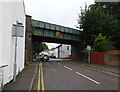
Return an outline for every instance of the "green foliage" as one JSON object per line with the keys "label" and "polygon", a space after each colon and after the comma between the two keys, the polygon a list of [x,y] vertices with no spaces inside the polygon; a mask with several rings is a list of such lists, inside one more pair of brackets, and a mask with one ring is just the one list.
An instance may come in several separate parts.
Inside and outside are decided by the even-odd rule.
{"label": "green foliage", "polygon": [[100,33],[98,36],[98,37],[95,38],[93,47],[94,51],[101,52],[103,51],[114,50],[114,48],[109,40],[106,39],[106,36],[104,36]]}
{"label": "green foliage", "polygon": [[104,45],[104,49],[105,51],[116,50],[115,47],[114,45],[113,47],[113,42],[109,39],[108,39],[104,42],[107,44]]}
{"label": "green foliage", "polygon": [[104,51],[104,47],[106,44],[106,36],[102,36],[101,32],[98,36],[98,37],[95,38],[94,45],[93,44],[94,51],[96,51],[100,52]]}
{"label": "green foliage", "polygon": [[102,6],[100,7],[103,7],[103,11],[108,15],[113,17],[113,21],[111,21],[111,28],[109,28],[113,30],[112,31],[111,30],[107,36],[111,38],[111,42],[112,41],[114,46],[118,49],[120,49],[120,44],[119,46],[120,38],[120,2],[116,2],[112,3],[114,2],[108,3],[109,2],[106,2],[102,3],[96,3],[97,6],[98,4]]}
{"label": "green foliage", "polygon": [[93,4],[88,7],[87,6],[86,4],[84,11],[83,9],[81,9],[81,13],[79,15],[78,24],[80,25],[77,27],[83,30],[82,39],[85,43],[86,41],[86,45],[90,45],[92,46],[94,44],[94,40],[97,36],[99,33],[103,33],[102,34],[107,36],[107,37],[112,39],[110,39],[111,41],[109,42],[113,42],[113,45],[118,49],[120,49],[120,45],[118,44],[120,37],[120,5],[117,3],[95,3],[97,4]]}
{"label": "green foliage", "polygon": [[25,64],[25,66],[28,66],[33,63],[30,61],[26,61]]}
{"label": "green foliage", "polygon": [[36,54],[37,52],[37,54],[42,51],[45,50],[49,49],[48,48],[48,47],[45,43],[39,42],[33,42],[33,54]]}
{"label": "green foliage", "polygon": [[39,47],[40,45],[40,52],[44,50],[47,50],[48,48],[48,46],[44,43],[40,43]]}

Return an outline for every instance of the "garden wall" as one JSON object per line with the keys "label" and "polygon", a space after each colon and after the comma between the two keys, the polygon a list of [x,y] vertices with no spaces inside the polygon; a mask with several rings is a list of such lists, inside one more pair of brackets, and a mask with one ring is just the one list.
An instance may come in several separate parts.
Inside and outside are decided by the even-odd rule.
{"label": "garden wall", "polygon": [[94,64],[98,64],[107,65],[118,66],[120,63],[120,51],[107,51],[105,52],[91,52],[91,63]]}
{"label": "garden wall", "polygon": [[118,66],[120,63],[120,51],[109,51],[105,53],[104,57],[104,61],[106,65]]}

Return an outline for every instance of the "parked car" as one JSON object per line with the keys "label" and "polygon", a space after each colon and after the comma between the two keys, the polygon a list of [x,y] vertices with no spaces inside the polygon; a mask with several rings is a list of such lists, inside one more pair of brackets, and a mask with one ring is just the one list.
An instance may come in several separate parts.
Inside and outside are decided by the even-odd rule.
{"label": "parked car", "polygon": [[42,54],[37,56],[36,57],[36,61],[43,61],[44,57],[44,55]]}
{"label": "parked car", "polygon": [[39,56],[36,56],[35,60],[36,58],[36,61],[39,61]]}
{"label": "parked car", "polygon": [[42,54],[37,56],[36,57],[36,61],[48,61],[50,57],[47,55]]}
{"label": "parked car", "polygon": [[50,57],[48,55],[44,55],[43,60],[44,61],[48,61]]}
{"label": "parked car", "polygon": [[68,59],[72,59],[70,58],[73,56],[69,55],[64,58]]}

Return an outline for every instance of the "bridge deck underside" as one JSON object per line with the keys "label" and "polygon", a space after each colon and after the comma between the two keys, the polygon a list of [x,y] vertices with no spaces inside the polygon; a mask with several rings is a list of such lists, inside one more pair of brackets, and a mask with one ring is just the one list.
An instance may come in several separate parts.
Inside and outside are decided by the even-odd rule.
{"label": "bridge deck underside", "polygon": [[41,36],[37,35],[33,35],[32,38],[33,42],[34,41],[46,42],[55,43],[66,44],[70,44],[70,45],[79,43],[79,41],[69,40],[65,39],[53,38]]}
{"label": "bridge deck underside", "polygon": [[56,38],[56,37],[60,39],[66,39],[71,40],[75,40],[79,41],[80,40],[80,36],[78,35],[73,34],[69,33],[62,32],[58,31],[48,30],[47,29],[35,28],[34,34],[32,35],[46,36],[44,37]]}

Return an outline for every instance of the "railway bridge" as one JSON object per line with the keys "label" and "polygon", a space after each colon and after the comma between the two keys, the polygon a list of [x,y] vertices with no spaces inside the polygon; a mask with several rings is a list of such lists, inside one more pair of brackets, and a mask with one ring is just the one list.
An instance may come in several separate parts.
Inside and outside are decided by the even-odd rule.
{"label": "railway bridge", "polygon": [[29,60],[32,60],[32,43],[33,41],[48,42],[53,43],[68,44],[72,46],[72,51],[71,49],[72,55],[72,59],[75,60],[79,59],[79,48],[81,48],[77,45],[80,43],[81,39],[81,33],[83,33],[79,30],[67,27],[61,26],[62,25],[53,24],[37,20],[32,19],[30,15],[29,17],[27,14],[26,19],[26,52]]}

